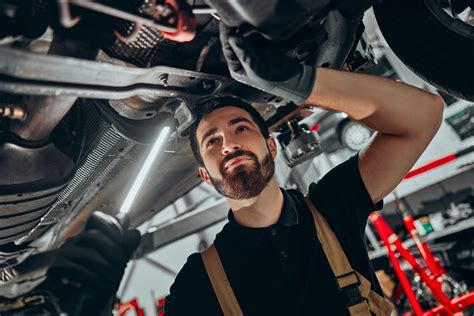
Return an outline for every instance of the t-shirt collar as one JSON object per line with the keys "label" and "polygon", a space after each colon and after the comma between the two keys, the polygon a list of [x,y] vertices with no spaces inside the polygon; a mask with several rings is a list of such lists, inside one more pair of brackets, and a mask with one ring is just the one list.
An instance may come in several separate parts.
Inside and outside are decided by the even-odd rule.
{"label": "t-shirt collar", "polygon": [[[230,209],[228,214],[229,226],[229,233],[236,241],[241,242],[252,245],[256,245],[260,243],[268,227],[258,228],[252,228],[243,226],[236,222],[233,212]],[[288,227],[296,225],[299,223],[299,215],[296,206],[295,202],[291,196],[283,189],[281,189],[284,199],[283,207],[282,212],[278,221],[275,225],[284,226]]]}

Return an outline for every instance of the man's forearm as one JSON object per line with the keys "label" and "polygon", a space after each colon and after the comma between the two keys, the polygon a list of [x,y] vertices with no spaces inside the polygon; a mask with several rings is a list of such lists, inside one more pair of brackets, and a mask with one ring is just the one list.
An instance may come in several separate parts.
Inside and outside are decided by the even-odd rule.
{"label": "man's forearm", "polygon": [[397,136],[405,136],[418,135],[423,131],[434,133],[439,127],[443,109],[443,99],[438,96],[408,85],[381,77],[370,75],[340,71],[323,68],[318,68],[315,85],[305,104],[317,106],[329,110],[346,113],[355,120],[360,121],[369,127],[381,133]]}
{"label": "man's forearm", "polygon": [[373,202],[377,202],[393,190],[417,161],[432,139],[441,124],[444,104],[440,97],[408,85],[380,77],[321,68],[315,70],[308,66],[301,67],[286,57],[276,54],[270,59],[271,51],[266,50],[264,54],[257,53],[251,42],[226,30],[221,31],[221,39],[224,55],[228,63],[231,75],[235,79],[295,103],[311,105],[334,111],[345,112],[352,118],[377,131],[371,141],[359,154],[358,160],[360,175]]}

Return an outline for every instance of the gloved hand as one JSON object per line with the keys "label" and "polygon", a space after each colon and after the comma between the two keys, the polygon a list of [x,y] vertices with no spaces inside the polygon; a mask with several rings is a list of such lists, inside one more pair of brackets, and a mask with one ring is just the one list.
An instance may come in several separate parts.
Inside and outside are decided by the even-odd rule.
{"label": "gloved hand", "polygon": [[126,230],[122,233],[116,226],[97,217],[92,216],[87,223],[83,232],[77,236],[70,238],[58,249],[54,262],[48,271],[47,278],[42,288],[52,292],[58,300],[61,308],[70,315],[100,315],[108,306],[115,296],[118,289],[127,264],[133,253],[139,245],[140,235],[137,230]]}
{"label": "gloved hand", "polygon": [[316,67],[297,63],[293,61],[282,53],[277,52],[273,49],[263,49],[257,50],[251,41],[239,35],[235,34],[236,32],[230,29],[221,22],[220,25],[220,39],[224,56],[227,62],[230,73],[233,78],[238,81],[293,102],[297,104],[302,104],[309,96],[313,88],[316,76]]}

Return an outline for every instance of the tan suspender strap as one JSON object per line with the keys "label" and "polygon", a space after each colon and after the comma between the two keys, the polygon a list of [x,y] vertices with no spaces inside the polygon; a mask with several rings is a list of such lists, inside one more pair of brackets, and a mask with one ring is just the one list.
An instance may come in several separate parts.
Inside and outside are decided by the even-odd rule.
{"label": "tan suspender strap", "polygon": [[[337,280],[339,287],[343,288],[360,282],[359,289],[361,296],[367,299],[357,304],[350,306],[348,309],[351,316],[370,316],[370,310],[378,316],[383,315],[390,315],[393,309],[393,305],[383,297],[370,289],[370,281],[358,272],[353,270],[339,242],[324,217],[320,215],[309,197],[305,197],[305,201],[310,209],[314,219],[318,238],[320,241],[326,256]],[[228,280],[217,251],[214,245],[212,245],[201,254],[204,264],[213,288],[223,312],[225,316],[242,316],[243,314]]]}
{"label": "tan suspender strap", "polygon": [[[368,300],[369,309],[377,315],[390,315],[394,308],[394,305],[386,299],[375,292],[371,290],[371,284],[369,280],[355,270],[355,272],[358,276],[360,282],[361,294],[362,296],[367,298]],[[368,292],[367,296],[364,295]]]}
{"label": "tan suspender strap", "polygon": [[[368,297],[369,303],[369,308],[377,315],[391,315],[391,314],[394,309],[394,305],[384,297],[381,296],[377,293],[371,290]],[[369,287],[370,289],[370,284]]]}
{"label": "tan suspender strap", "polygon": [[223,312],[225,316],[243,316],[242,312],[226,275],[217,251],[214,245],[211,245],[210,247],[201,253],[202,259],[213,288]]}
{"label": "tan suspender strap", "polygon": [[[330,228],[326,220],[316,209],[314,205],[307,195],[305,200],[310,209],[314,219],[317,233],[319,239],[326,256],[335,275],[340,288],[342,288],[358,282],[357,278],[338,240],[334,233]],[[368,293],[360,293],[362,294],[369,294]]]}
{"label": "tan suspender strap", "polygon": [[370,316],[369,309],[377,315],[390,315],[393,305],[385,299],[370,289],[370,281],[359,273],[353,270],[336,236],[329,226],[326,220],[317,210],[310,198],[306,195],[305,201],[312,213],[316,227],[317,235],[326,256],[340,288],[346,287],[350,285],[360,283],[359,287],[360,295],[368,300],[368,302],[364,300],[357,304],[353,305],[348,308],[351,316]]}

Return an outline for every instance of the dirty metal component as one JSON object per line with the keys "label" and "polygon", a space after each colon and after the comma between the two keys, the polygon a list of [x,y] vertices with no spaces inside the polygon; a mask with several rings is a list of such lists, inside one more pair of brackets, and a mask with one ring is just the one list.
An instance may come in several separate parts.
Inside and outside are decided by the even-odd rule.
{"label": "dirty metal component", "polygon": [[[160,34],[165,38],[177,42],[188,42],[194,39],[196,32],[196,22],[191,9],[186,3],[178,0],[167,0],[162,4],[157,4],[155,0],[151,1],[146,1],[139,9],[138,11],[151,17],[161,25],[175,28],[174,32],[162,31]],[[142,23],[137,22],[133,22],[133,27],[128,35],[124,35],[116,30],[114,32],[118,39],[125,43],[131,43],[138,39],[140,32],[144,26]],[[159,30],[158,28],[154,27],[155,29]]]}
{"label": "dirty metal component", "polygon": [[113,124],[117,132],[123,137],[136,143],[145,144],[151,143],[155,138],[160,126],[163,124],[163,119],[166,115],[166,113],[160,112],[146,112],[149,113],[154,113],[149,118],[144,120],[130,119],[120,115],[105,104],[99,108],[99,111],[109,122]]}
{"label": "dirty metal component", "polygon": [[[63,95],[76,96],[88,98],[121,99],[141,94],[146,95],[170,97],[183,96],[199,96],[215,93],[230,84],[232,80],[223,77],[163,66],[159,66],[148,68],[139,68],[115,65],[75,58],[36,54],[5,47],[0,47],[0,91],[22,94],[49,95],[59,96]],[[162,82],[163,75],[167,75],[166,86]],[[208,81],[203,87],[202,80]],[[75,69],[72,75],[69,69]],[[23,60],[19,64],[17,60]]]}
{"label": "dirty metal component", "polygon": [[56,97],[50,96],[26,96],[24,99],[24,105],[28,113],[28,117],[20,121],[15,121],[10,124],[10,131],[16,134],[24,140],[35,141],[46,139],[59,122],[70,109],[77,99],[76,97],[60,96]]}
{"label": "dirty metal component", "polygon": [[8,282],[17,277],[17,275],[16,271],[10,268],[5,268],[1,270],[0,271],[0,281],[3,282]]}
{"label": "dirty metal component", "polygon": [[[189,42],[193,40],[196,34],[196,21],[191,9],[187,4],[186,1],[174,0],[165,0],[164,8],[174,13],[167,18],[167,22],[173,25],[176,25],[176,32],[162,32],[163,36],[168,39],[179,42]],[[158,9],[160,6],[154,6]]]}
{"label": "dirty metal component", "polygon": [[108,103],[119,115],[133,120],[143,120],[150,119],[156,116],[158,112],[162,105],[168,102],[169,98],[158,98],[154,99],[146,100],[137,96],[124,99],[109,100]]}
{"label": "dirty metal component", "polygon": [[114,33],[117,38],[122,42],[127,43],[131,43],[135,41],[137,39],[142,28],[142,25],[138,23],[134,23],[132,29],[129,34],[125,35],[121,33],[117,30],[114,30]]}
{"label": "dirty metal component", "polygon": [[202,48],[198,59],[196,65],[196,71],[201,71],[203,66],[211,47],[218,42],[217,37],[210,37],[206,45]]}
{"label": "dirty metal component", "polygon": [[[168,109],[173,105],[173,112],[178,111],[181,119],[182,119],[178,125],[178,130],[182,131],[189,127],[188,122],[190,120],[188,112],[190,112],[189,107],[183,99],[179,98],[160,98],[160,97],[153,99],[141,98],[136,96],[120,100],[110,100],[107,102],[120,116],[135,120],[147,120],[152,119],[160,112],[165,110],[162,109]],[[135,122],[139,125],[140,125],[140,122]]]}
{"label": "dirty metal component", "polygon": [[71,28],[78,24],[80,22],[81,18],[82,17],[72,17],[70,5],[70,1],[68,0],[57,0],[57,2],[59,10],[59,20],[62,26],[66,28]]}
{"label": "dirty metal component", "polygon": [[166,31],[162,31],[161,34],[167,39],[178,42],[188,42],[194,39],[196,32],[196,21],[191,9],[185,1],[175,0],[165,0],[164,3],[156,4],[157,0],[146,2],[140,7],[139,11],[153,18],[153,19],[176,29],[172,32]]}
{"label": "dirty metal component", "polygon": [[43,216],[39,225],[26,236],[20,240],[16,241],[19,244],[37,240],[39,232],[44,228],[55,223],[54,229],[58,232],[63,232],[78,215],[83,213],[90,201],[103,187],[110,180],[112,174],[128,163],[123,157],[128,154],[135,144],[121,137],[113,126],[105,122],[98,112],[97,112],[92,103],[87,103],[89,118],[83,128],[86,130],[90,129],[95,131],[93,133],[89,133],[84,140],[85,146],[83,150],[84,155],[80,157],[77,163],[77,170],[74,175],[68,182],[57,198],[49,208],[47,213]]}
{"label": "dirty metal component", "polygon": [[0,191],[2,194],[8,194],[8,192],[17,193],[27,192],[36,188],[49,188],[48,183],[63,184],[70,178],[74,171],[74,164],[71,159],[60,151],[51,143],[42,147],[34,148],[27,148],[11,143],[5,143],[0,146],[0,182]]}
{"label": "dirty metal component", "polygon": [[202,83],[202,89],[206,91],[212,90],[214,87],[214,82],[210,80],[204,80]]}
{"label": "dirty metal component", "polygon": [[351,71],[364,72],[369,72],[371,68],[375,66],[377,63],[372,45],[368,41],[363,33],[361,34],[360,39],[355,47],[353,47],[353,51],[347,59],[345,63]]}
{"label": "dirty metal component", "polygon": [[0,302],[0,313],[7,315],[34,315],[32,314],[41,315],[57,315],[64,314],[61,310],[52,294],[50,292],[42,291],[34,291],[34,292],[10,299],[2,299]]}
{"label": "dirty metal component", "polygon": [[3,282],[0,282],[0,293],[3,298],[14,298],[29,292],[45,280],[48,267],[50,266],[54,258],[54,252],[51,251],[28,257],[28,259],[14,267],[4,268],[0,270],[0,277],[3,277]]}
{"label": "dirty metal component", "polygon": [[27,234],[39,223],[41,218],[47,211],[56,198],[62,188],[75,173],[75,164],[71,159],[60,151],[51,143],[45,146],[37,148],[26,148],[10,143],[4,143],[0,147],[0,193],[0,245],[2,245],[17,239]]}
{"label": "dirty metal component", "polygon": [[[30,290],[43,280],[45,271],[42,267],[47,267],[52,256],[48,251],[55,248],[59,245],[58,239],[60,235],[78,216],[82,215],[90,202],[108,181],[124,168],[129,162],[122,157],[134,148],[134,144],[120,137],[112,126],[103,120],[90,104],[87,112],[89,116],[84,126],[84,130],[93,130],[94,132],[86,135],[84,141],[86,145],[83,149],[84,155],[78,159],[78,169],[64,185],[48,189],[41,189],[42,186],[52,186],[42,181],[21,186],[11,185],[11,176],[5,177],[0,177],[0,181],[6,181],[5,185],[0,185],[0,225],[5,220],[9,221],[18,219],[22,216],[31,215],[36,226],[10,238],[7,246],[0,240],[0,249],[9,260],[2,261],[0,252],[0,261],[3,265],[0,274],[4,272],[19,272],[7,282],[0,282],[0,296],[9,297],[15,297]],[[0,154],[0,175],[5,174],[3,161],[4,155]],[[22,255],[21,249],[34,248],[34,252]],[[59,165],[50,159],[48,165],[57,169]],[[15,165],[16,171],[21,170],[20,166]],[[44,163],[44,159],[36,159],[40,163]],[[96,206],[92,207],[93,211],[98,210]],[[41,218],[37,224],[38,213]],[[44,172],[53,173],[49,169]],[[6,157],[13,157],[9,153]],[[31,178],[38,178],[33,174]],[[0,234],[4,233],[0,227]]]}
{"label": "dirty metal component", "polygon": [[168,81],[169,75],[167,74],[163,74],[159,76],[158,79],[163,85],[163,86],[167,87],[168,85]]}
{"label": "dirty metal component", "polygon": [[[25,96],[24,103],[25,110],[28,114],[27,118],[21,121],[13,121],[10,125],[10,131],[24,140],[35,142],[47,140],[52,131],[71,108],[77,99],[77,97],[65,96],[33,96]],[[84,43],[66,39],[55,36],[51,44],[48,54],[67,56],[78,56],[91,59],[95,57],[98,51],[96,48]],[[12,68],[17,67],[18,59],[12,62]],[[31,75],[41,77],[42,72],[36,72]],[[71,69],[65,69],[64,71],[71,75]]]}
{"label": "dirty metal component", "polygon": [[15,1],[7,0],[5,1],[0,1],[0,39],[9,36],[15,37],[19,35],[24,36],[29,39],[38,38],[47,30],[48,24],[48,17],[47,13],[50,5],[48,0],[41,0]]}
{"label": "dirty metal component", "polygon": [[194,121],[195,117],[191,110],[190,106],[185,100],[177,99],[165,105],[169,108],[172,108],[174,113],[175,113],[175,117],[178,123],[176,131],[178,135],[183,136],[182,134],[189,128]]}
{"label": "dirty metal component", "polygon": [[151,27],[163,32],[174,33],[177,31],[177,28],[165,24],[159,23],[153,19],[148,18],[126,12],[106,5],[100,3],[87,0],[69,0],[70,3],[80,7],[122,19],[141,24],[142,25]]}
{"label": "dirty metal component", "polygon": [[[104,47],[104,52],[109,56],[113,58],[109,63],[116,64],[117,60],[121,60],[139,67],[148,68],[151,66],[164,65],[166,60],[174,60],[175,56],[175,50],[180,46],[178,42],[172,41],[165,38],[162,32],[146,26],[142,26],[139,31],[136,39],[129,43],[121,41],[117,41],[111,47]],[[122,35],[129,36],[135,24],[124,20],[116,19],[114,25],[114,29]],[[190,67],[184,67],[190,69]]]}
{"label": "dirty metal component", "polygon": [[313,65],[336,69],[340,69],[347,57],[355,41],[358,26],[361,24],[361,20],[351,21],[347,20],[339,11],[332,11],[327,15],[326,19],[322,25],[328,34],[328,39],[319,46],[315,54],[316,57]]}
{"label": "dirty metal component", "polygon": [[27,115],[23,108],[17,105],[0,105],[0,116],[6,117],[10,119],[23,121],[26,119]]}
{"label": "dirty metal component", "polygon": [[34,247],[28,247],[17,250],[9,251],[0,251],[0,268],[2,272],[5,272],[3,278],[0,272],[0,282],[5,282],[9,275],[7,269],[3,270],[4,268],[9,267],[13,267],[23,262],[35,249]]}
{"label": "dirty metal component", "polygon": [[[219,16],[226,25],[230,27],[239,27],[243,26],[252,28],[258,30],[266,39],[277,40],[286,39],[294,35],[302,26],[319,13],[327,11],[333,5],[334,1],[328,0],[297,0],[291,1],[281,0],[259,1],[232,1],[208,0],[204,2],[219,12]],[[322,15],[318,15],[317,18],[322,18]]]}
{"label": "dirty metal component", "polygon": [[0,77],[0,90],[6,92],[17,94],[50,95],[57,95],[72,96],[91,99],[122,99],[138,95],[169,97],[184,96],[197,96],[202,95],[199,91],[182,88],[178,88],[172,89],[155,87],[146,85],[134,87],[117,88],[102,86],[83,86],[77,85],[73,86],[59,83],[55,84],[42,83],[11,80],[4,80]]}

